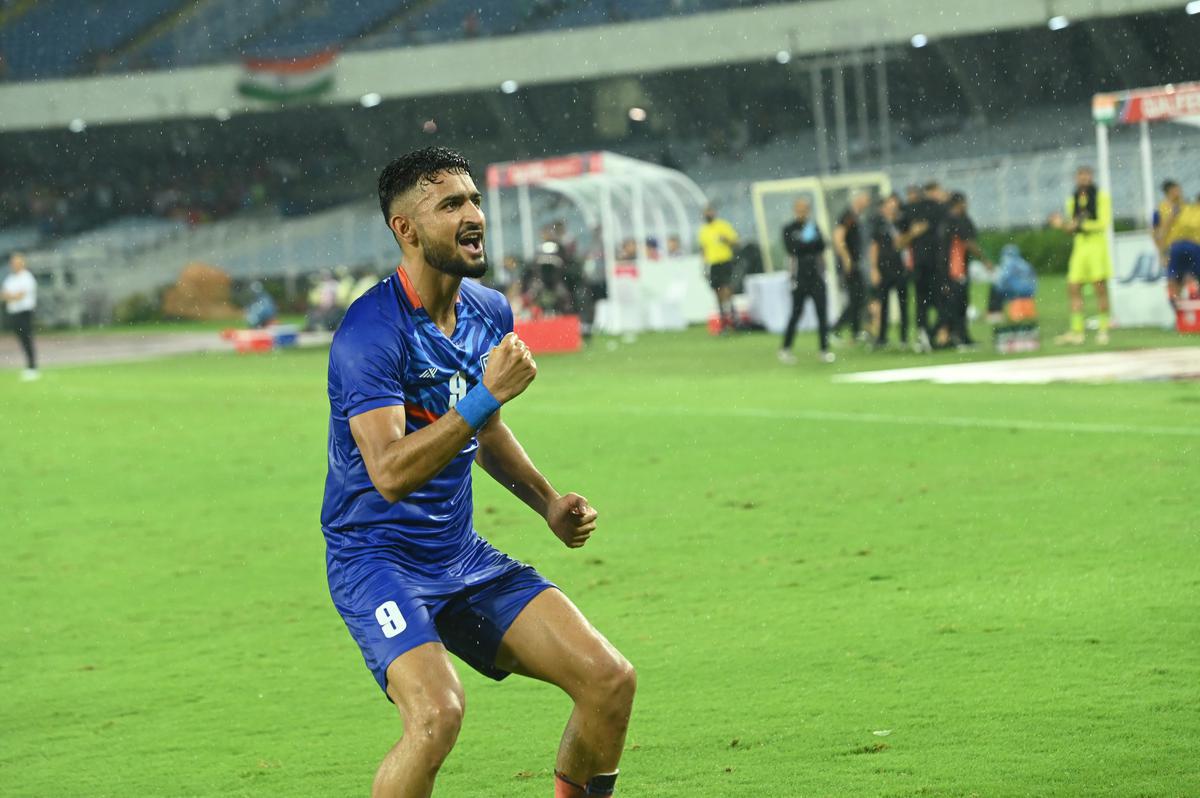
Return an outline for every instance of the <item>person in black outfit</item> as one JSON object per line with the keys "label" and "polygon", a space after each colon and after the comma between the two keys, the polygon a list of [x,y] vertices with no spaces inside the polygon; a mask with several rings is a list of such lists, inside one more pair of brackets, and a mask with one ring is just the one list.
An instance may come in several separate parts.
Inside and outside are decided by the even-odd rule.
{"label": "person in black outfit", "polygon": [[907,207],[898,226],[901,232],[912,234],[912,248],[914,287],[916,296],[916,321],[918,338],[922,349],[928,352],[934,327],[929,318],[931,312],[937,308],[942,291],[940,278],[941,268],[938,231],[946,214],[945,208],[946,194],[938,182],[929,182],[924,186],[921,198]]}
{"label": "person in black outfit", "polygon": [[791,260],[793,281],[792,309],[779,355],[780,361],[790,365],[796,362],[791,350],[794,341],[796,329],[807,299],[811,298],[814,302],[818,323],[818,332],[821,357],[826,362],[833,362],[834,356],[828,349],[827,306],[827,294],[823,271],[823,260],[821,256],[826,245],[819,229],[811,217],[811,202],[801,197],[794,202],[795,219],[783,229],[783,245]]}
{"label": "person in black outfit", "polygon": [[900,218],[900,205],[898,196],[890,195],[883,200],[880,207],[880,214],[873,229],[869,251],[869,257],[874,308],[873,315],[878,321],[876,346],[884,346],[888,343],[889,327],[889,293],[895,292],[899,305],[900,321],[899,340],[906,344],[908,340],[908,289],[909,275],[903,261],[902,253],[918,234],[924,233],[923,222],[912,224],[907,232],[901,232],[898,226]]}
{"label": "person in black outfit", "polygon": [[833,245],[849,301],[832,328],[838,334],[848,323],[854,337],[858,338],[861,328],[863,311],[866,305],[866,279],[862,270],[863,261],[864,215],[871,202],[870,195],[865,192],[858,192],[853,197],[850,205],[839,218],[832,235]]}
{"label": "person in black outfit", "polygon": [[939,246],[942,256],[940,271],[942,288],[939,296],[938,323],[936,342],[939,346],[954,345],[961,348],[975,345],[969,334],[968,313],[970,289],[969,256],[975,256],[990,270],[994,267],[977,243],[977,229],[967,212],[968,206],[966,195],[956,192],[950,196],[947,206],[947,213],[938,232]]}

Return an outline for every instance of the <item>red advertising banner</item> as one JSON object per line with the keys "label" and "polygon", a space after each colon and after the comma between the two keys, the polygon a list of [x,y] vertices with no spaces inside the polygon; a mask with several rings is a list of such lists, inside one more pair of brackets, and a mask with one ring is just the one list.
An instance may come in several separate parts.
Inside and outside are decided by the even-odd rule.
{"label": "red advertising banner", "polygon": [[1097,94],[1093,99],[1093,115],[1097,122],[1129,124],[1145,121],[1151,122],[1183,117],[1200,116],[1200,83],[1185,83],[1112,94]]}
{"label": "red advertising banner", "polygon": [[493,164],[487,168],[487,183],[489,187],[505,188],[523,185],[534,185],[546,180],[563,179],[602,171],[603,163],[600,153],[572,154],[571,155],[539,160]]}

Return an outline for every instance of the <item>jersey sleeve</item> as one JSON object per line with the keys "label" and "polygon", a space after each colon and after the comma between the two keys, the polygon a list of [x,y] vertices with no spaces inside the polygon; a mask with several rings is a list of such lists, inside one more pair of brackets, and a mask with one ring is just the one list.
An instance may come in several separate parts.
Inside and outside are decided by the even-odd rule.
{"label": "jersey sleeve", "polygon": [[340,396],[343,414],[348,418],[379,408],[405,404],[403,380],[407,358],[405,351],[396,343],[354,334],[354,329],[348,329],[345,335],[336,336],[331,349],[331,360],[340,381]]}
{"label": "jersey sleeve", "polygon": [[502,334],[507,334],[514,331],[515,324],[513,310],[506,297],[499,295],[498,300],[498,312]]}
{"label": "jersey sleeve", "polygon": [[729,243],[735,243],[739,241],[739,237],[737,232],[733,226],[729,223],[725,221],[723,232],[725,237]]}

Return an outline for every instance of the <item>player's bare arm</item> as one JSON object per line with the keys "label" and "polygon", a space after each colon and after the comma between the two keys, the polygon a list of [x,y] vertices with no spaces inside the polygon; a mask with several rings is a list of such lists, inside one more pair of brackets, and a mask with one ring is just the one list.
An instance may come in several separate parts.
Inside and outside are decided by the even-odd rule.
{"label": "player's bare arm", "polygon": [[911,244],[913,240],[921,236],[929,230],[929,223],[924,220],[920,220],[912,224],[908,231],[899,234],[896,239],[895,245],[896,251],[901,251],[907,248]]}
{"label": "player's bare arm", "polygon": [[[455,410],[447,413],[433,423],[411,434],[405,435],[405,411],[401,405],[367,411],[350,419],[350,428],[373,484],[383,497],[393,504],[423,486],[449,464],[468,442],[474,433],[473,427]],[[536,375],[536,367],[528,348],[511,332],[491,352],[482,383],[496,400],[503,404],[523,392]]]}
{"label": "player's bare arm", "polygon": [[966,246],[968,251],[985,264],[986,268],[990,270],[994,268],[994,264],[982,249],[976,240],[972,239],[967,242]]}
{"label": "player's bare arm", "polygon": [[565,545],[572,548],[583,547],[596,527],[597,513],[581,495],[575,493],[559,494],[534,464],[511,430],[497,414],[480,431],[478,437],[479,448],[475,461],[496,480],[546,520],[548,526]]}
{"label": "player's bare arm", "polygon": [[840,224],[834,227],[832,236],[834,249],[837,255],[845,273],[850,274],[853,270],[853,265],[849,250],[846,243],[846,228]]}

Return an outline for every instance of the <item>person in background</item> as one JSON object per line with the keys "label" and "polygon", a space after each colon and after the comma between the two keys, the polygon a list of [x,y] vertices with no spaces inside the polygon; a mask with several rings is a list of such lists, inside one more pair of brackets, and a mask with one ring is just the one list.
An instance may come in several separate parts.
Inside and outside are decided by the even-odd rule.
{"label": "person in background", "polygon": [[1181,186],[1175,180],[1166,180],[1163,185],[1164,199],[1153,214],[1154,238],[1167,273],[1169,302],[1175,307],[1188,279],[1200,280],[1200,204],[1185,202]]}
{"label": "person in background", "polygon": [[338,307],[337,299],[338,281],[327,271],[319,274],[308,295],[308,310],[305,330],[312,331],[318,329],[331,332],[335,330],[340,322],[343,310]]}
{"label": "person in background", "polygon": [[33,317],[37,302],[37,282],[33,275],[28,271],[26,258],[23,253],[15,252],[10,255],[9,264],[10,272],[0,285],[0,297],[6,304],[6,311],[24,353],[26,365],[20,376],[23,381],[37,380],[40,375],[38,371],[33,334]]}
{"label": "person in background", "polygon": [[1065,217],[1052,217],[1051,225],[1074,235],[1067,277],[1071,313],[1069,330],[1055,339],[1057,344],[1080,345],[1085,342],[1085,328],[1083,286],[1092,285],[1099,312],[1099,328],[1096,339],[1097,344],[1107,344],[1109,340],[1109,306],[1107,280],[1111,277],[1112,269],[1107,236],[1107,231],[1112,220],[1111,195],[1095,186],[1093,170],[1086,165],[1076,171],[1076,183],[1073,193],[1067,200]]}
{"label": "person in background", "polygon": [[362,296],[380,280],[377,276],[368,270],[362,270],[359,273],[350,294],[350,303]]}
{"label": "person in background", "polygon": [[898,300],[900,319],[899,337],[902,344],[908,344],[908,272],[903,262],[903,252],[915,238],[925,233],[924,220],[913,222],[904,233],[899,230],[900,212],[899,198],[895,195],[888,195],[880,204],[879,215],[872,232],[868,255],[873,296],[872,303],[872,316],[877,325],[875,347],[885,347],[888,342],[889,332],[890,294],[894,292]]}
{"label": "person in background", "polygon": [[245,311],[246,322],[252,329],[260,329],[268,326],[274,322],[277,314],[276,306],[273,299],[265,289],[262,283],[255,280],[250,286],[251,300]]}
{"label": "person in background", "polygon": [[870,206],[871,198],[867,192],[858,192],[852,197],[850,205],[839,218],[832,234],[833,246],[848,297],[848,303],[832,328],[835,334],[840,332],[847,324],[855,338],[860,336],[863,312],[866,304],[866,279],[862,271],[863,251],[863,215]]}
{"label": "person in background", "polygon": [[994,267],[977,243],[977,229],[968,214],[967,196],[958,191],[950,196],[946,206],[946,216],[939,230],[939,249],[942,254],[943,262],[940,275],[942,286],[938,311],[938,328],[937,337],[939,345],[954,345],[960,348],[972,347],[975,343],[969,335],[968,313],[970,296],[969,256],[973,256],[982,261],[990,271]]}
{"label": "person in background", "polygon": [[919,348],[926,352],[932,348],[931,339],[934,327],[929,318],[932,311],[938,307],[942,287],[940,283],[941,270],[938,231],[945,217],[946,192],[937,181],[930,181],[923,187],[920,199],[908,206],[898,224],[899,232],[911,234],[912,264],[916,302],[916,323]]}
{"label": "person in background", "polygon": [[709,205],[704,210],[704,225],[699,229],[698,238],[710,285],[716,294],[722,331],[736,327],[736,320],[732,303],[734,270],[734,248],[739,239],[737,232],[729,222],[717,217],[715,206]]}
{"label": "person in background", "polygon": [[793,293],[792,298],[792,310],[788,321],[782,346],[778,354],[779,361],[788,365],[795,365],[796,359],[792,350],[797,325],[809,297],[813,300],[818,322],[818,337],[820,356],[824,362],[833,362],[835,358],[828,346],[827,309],[827,296],[822,257],[826,244],[818,227],[811,217],[811,202],[805,198],[798,198],[794,204],[794,220],[783,228],[783,245],[791,260]]}
{"label": "person in background", "polygon": [[676,233],[667,237],[667,257],[678,257],[686,254],[683,249],[680,237]]}
{"label": "person in background", "polygon": [[337,278],[336,300],[338,305],[343,312],[347,309],[353,300],[353,293],[356,283],[354,278],[349,269],[345,266],[338,266],[335,271]]}
{"label": "person in background", "polygon": [[1014,243],[1009,243],[1002,248],[998,269],[998,275],[989,292],[988,309],[988,321],[994,324],[1002,321],[1005,303],[1015,299],[1030,298],[1035,296],[1037,281],[1034,269],[1021,255],[1019,247]]}

